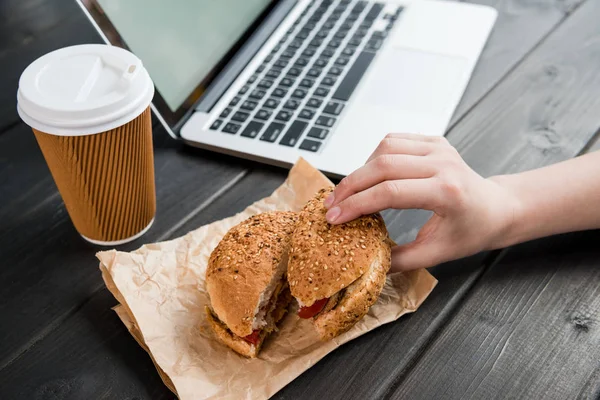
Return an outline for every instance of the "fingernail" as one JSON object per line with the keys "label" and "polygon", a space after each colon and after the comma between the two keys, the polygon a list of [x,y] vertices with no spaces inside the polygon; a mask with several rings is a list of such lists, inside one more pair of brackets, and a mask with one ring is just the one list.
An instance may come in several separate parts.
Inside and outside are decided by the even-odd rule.
{"label": "fingernail", "polygon": [[341,209],[339,207],[335,207],[331,209],[326,213],[326,218],[329,223],[333,223],[337,220],[341,213]]}
{"label": "fingernail", "polygon": [[328,208],[333,204],[335,197],[333,193],[332,193],[325,199],[324,204],[326,208]]}

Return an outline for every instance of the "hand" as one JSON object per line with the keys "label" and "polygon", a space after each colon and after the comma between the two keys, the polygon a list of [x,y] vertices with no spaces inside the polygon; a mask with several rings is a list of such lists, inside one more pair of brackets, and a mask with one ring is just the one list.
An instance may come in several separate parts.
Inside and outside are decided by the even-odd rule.
{"label": "hand", "polygon": [[365,165],[343,179],[325,203],[329,209],[326,216],[330,223],[339,224],[352,220],[360,216],[381,211],[389,208],[400,209],[426,209],[435,213],[421,229],[413,242],[394,248],[392,252],[392,271],[409,270],[427,267],[501,246],[504,235],[512,226],[519,204],[518,199],[511,191],[492,179],[484,179],[470,168],[445,138],[406,134],[389,134],[380,144]]}

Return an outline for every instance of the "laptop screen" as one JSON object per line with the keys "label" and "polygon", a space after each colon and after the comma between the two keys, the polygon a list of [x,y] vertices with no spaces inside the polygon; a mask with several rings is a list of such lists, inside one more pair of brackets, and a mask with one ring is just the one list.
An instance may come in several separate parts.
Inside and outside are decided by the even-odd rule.
{"label": "laptop screen", "polygon": [[105,35],[112,44],[127,48],[141,59],[154,82],[158,96],[154,101],[163,107],[172,118],[168,118],[170,124],[184,113],[202,94],[227,61],[255,28],[257,24],[273,4],[274,0],[205,0],[183,1],[147,0],[82,0],[84,4]]}

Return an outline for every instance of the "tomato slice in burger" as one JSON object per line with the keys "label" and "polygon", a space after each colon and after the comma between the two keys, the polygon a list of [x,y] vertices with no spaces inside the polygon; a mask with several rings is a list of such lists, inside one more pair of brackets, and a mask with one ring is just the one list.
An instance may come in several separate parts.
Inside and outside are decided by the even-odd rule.
{"label": "tomato slice in burger", "polygon": [[298,312],[298,316],[301,318],[306,319],[313,317],[319,313],[325,306],[328,300],[328,298],[323,298],[325,299],[318,300],[310,306],[306,307],[301,307]]}
{"label": "tomato slice in burger", "polygon": [[250,343],[255,345],[258,344],[260,337],[260,330],[254,330],[251,334],[243,338],[246,341]]}

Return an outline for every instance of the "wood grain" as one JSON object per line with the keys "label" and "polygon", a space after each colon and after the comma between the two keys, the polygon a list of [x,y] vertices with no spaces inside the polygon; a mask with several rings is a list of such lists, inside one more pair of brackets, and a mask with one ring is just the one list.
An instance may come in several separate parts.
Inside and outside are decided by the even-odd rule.
{"label": "wood grain", "polygon": [[536,1],[510,0],[476,0],[464,2],[487,6],[495,8],[499,14],[493,30],[475,69],[465,93],[453,117],[451,126],[459,120],[508,74],[522,62],[530,53],[534,49],[584,1],[582,0],[558,0]]}
{"label": "wood grain", "polygon": [[114,304],[114,297],[104,288],[92,296],[71,318],[64,321],[51,336],[44,338],[22,358],[1,373],[0,399],[28,399],[32,400],[61,399],[157,399],[175,399],[174,395],[164,386],[150,358],[127,331],[111,308]]}
{"label": "wood grain", "polygon": [[487,398],[492,399],[519,398],[562,399],[580,397],[592,399],[600,394],[597,372],[600,367],[600,329],[598,322],[600,315],[600,264],[597,245],[600,238],[600,231],[561,236],[529,243],[512,249],[486,273],[457,313],[395,392],[392,398],[442,398],[446,399]]}

